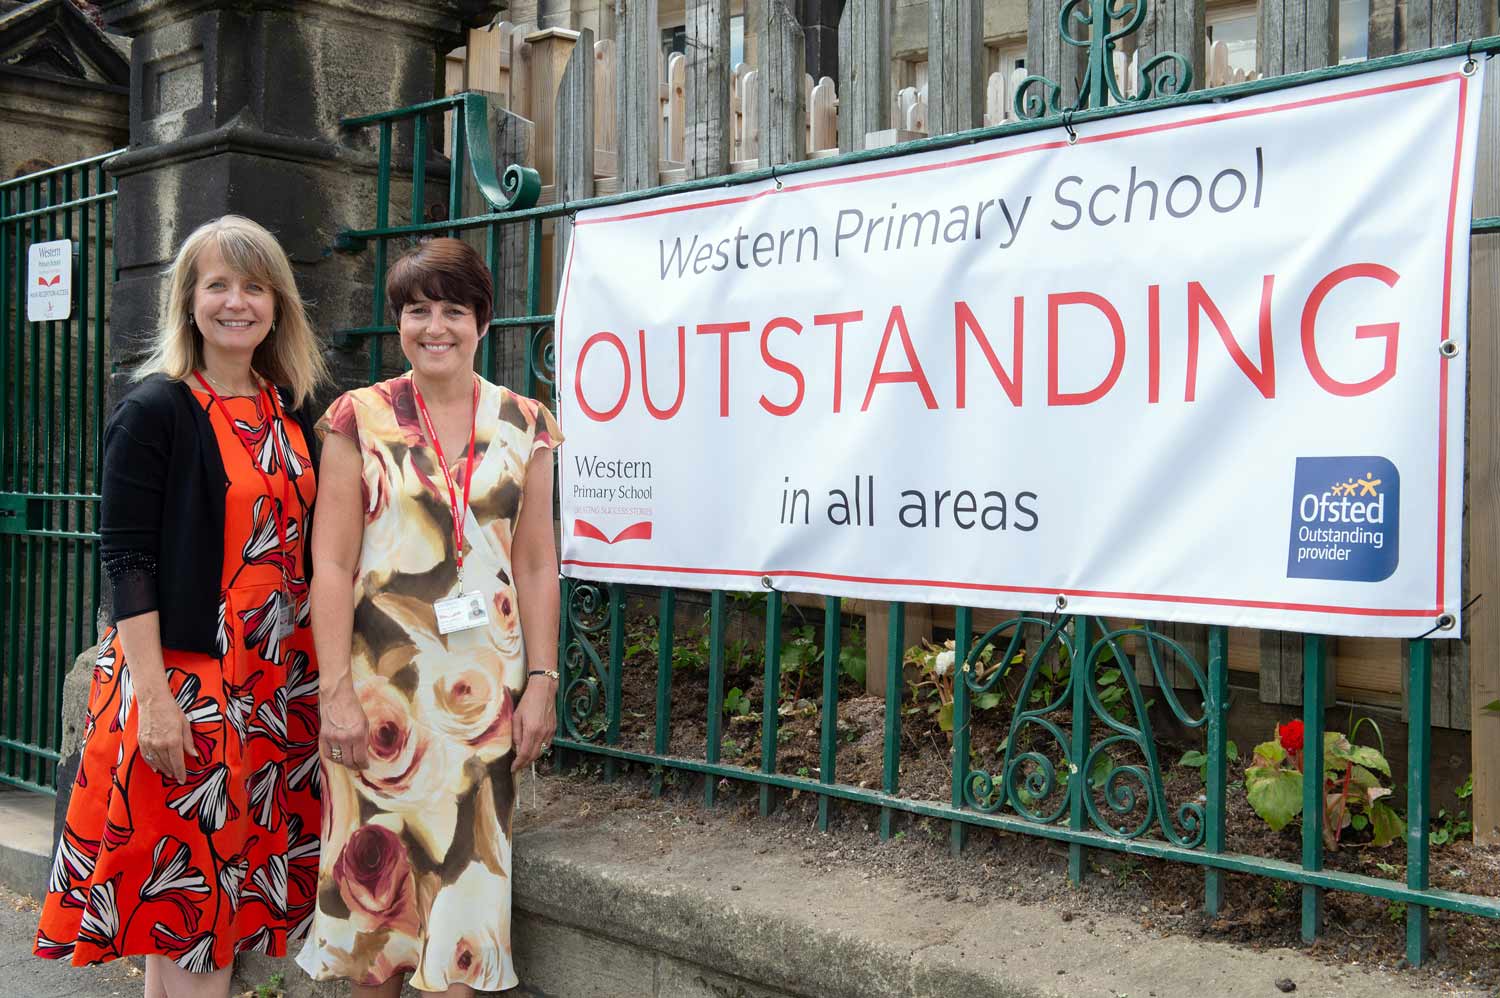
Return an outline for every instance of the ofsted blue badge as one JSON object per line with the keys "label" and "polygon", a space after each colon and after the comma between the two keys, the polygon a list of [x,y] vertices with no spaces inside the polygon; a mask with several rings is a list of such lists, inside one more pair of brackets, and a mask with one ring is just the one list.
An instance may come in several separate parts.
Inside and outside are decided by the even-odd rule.
{"label": "ofsted blue badge", "polygon": [[1372,582],[1388,579],[1397,568],[1399,552],[1400,481],[1398,471],[1388,459],[1373,456],[1297,457],[1292,506],[1287,577]]}

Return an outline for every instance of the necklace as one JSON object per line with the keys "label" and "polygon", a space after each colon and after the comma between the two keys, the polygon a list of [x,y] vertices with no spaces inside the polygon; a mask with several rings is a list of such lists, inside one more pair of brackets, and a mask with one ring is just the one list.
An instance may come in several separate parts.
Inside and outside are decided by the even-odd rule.
{"label": "necklace", "polygon": [[250,373],[254,385],[249,391],[242,391],[228,386],[211,375],[204,367],[201,372],[205,378],[221,392],[227,395],[237,397],[257,395],[260,389],[259,378],[252,369]]}

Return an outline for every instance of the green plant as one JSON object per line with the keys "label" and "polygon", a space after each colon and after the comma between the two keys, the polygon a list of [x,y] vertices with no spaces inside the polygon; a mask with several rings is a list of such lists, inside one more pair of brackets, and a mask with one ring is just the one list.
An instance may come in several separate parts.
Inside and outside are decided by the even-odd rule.
{"label": "green plant", "polygon": [[[1177,764],[1179,767],[1197,768],[1201,780],[1206,784],[1209,758],[1205,752],[1194,749],[1186,751]],[[1239,754],[1237,746],[1233,739],[1226,742],[1225,753],[1227,761],[1236,763],[1239,759]]]}
{"label": "green plant", "polygon": [[840,671],[861,687],[865,685],[867,674],[867,652],[866,645],[862,642],[856,644],[852,642],[841,646],[839,656]]}
{"label": "green plant", "polygon": [[[1445,809],[1441,809],[1431,822],[1430,842],[1435,846],[1442,846],[1463,838],[1471,837],[1473,833],[1473,823],[1467,810],[1461,809],[1456,814],[1451,814]],[[1472,773],[1463,784],[1455,790],[1455,795],[1461,800],[1469,800],[1473,794]]]}
{"label": "green plant", "polygon": [[284,975],[280,972],[272,974],[266,982],[256,985],[253,992],[254,998],[281,998],[284,986]]}
{"label": "green plant", "polygon": [[749,698],[741,688],[733,687],[727,692],[724,702],[724,710],[728,715],[748,716],[751,712],[752,706]]}
{"label": "green plant", "polygon": [[[1096,664],[1102,667],[1095,676],[1099,702],[1106,712],[1119,721],[1129,722],[1134,710],[1129,700],[1129,685],[1122,670],[1133,667],[1129,661],[1120,661],[1116,654],[1116,647],[1112,642],[1100,651]],[[1067,645],[1059,645],[1056,650],[1056,659],[1044,659],[1039,668],[1028,699],[1028,705],[1032,710],[1054,702],[1064,693],[1071,677],[1071,654]],[[1023,652],[1013,659],[1013,665],[1025,661]],[[1148,710],[1155,701],[1147,701],[1144,706]]]}
{"label": "green plant", "polygon": [[[953,729],[954,688],[959,668],[954,640],[950,639],[939,645],[924,641],[922,645],[908,650],[905,664],[911,673],[907,678],[909,694],[905,699],[904,713],[923,713],[934,716],[941,730],[951,733]],[[975,680],[981,682],[993,671],[993,645],[986,645],[973,665],[979,670]],[[975,696],[970,703],[973,710],[987,710],[999,706],[1001,694],[992,690]]]}
{"label": "green plant", "polygon": [[[1332,731],[1324,735],[1323,791],[1324,809],[1323,834],[1326,847],[1336,850],[1346,830],[1362,831],[1369,828],[1376,846],[1385,846],[1405,834],[1405,822],[1385,800],[1393,791],[1381,784],[1379,773],[1390,779],[1390,768],[1381,749],[1353,743],[1361,727],[1367,722],[1384,747],[1378,726],[1366,717],[1353,724],[1348,735]],[[1277,726],[1274,739],[1257,746],[1246,774],[1247,793],[1253,809],[1276,832],[1302,812],[1304,726],[1296,720]]]}

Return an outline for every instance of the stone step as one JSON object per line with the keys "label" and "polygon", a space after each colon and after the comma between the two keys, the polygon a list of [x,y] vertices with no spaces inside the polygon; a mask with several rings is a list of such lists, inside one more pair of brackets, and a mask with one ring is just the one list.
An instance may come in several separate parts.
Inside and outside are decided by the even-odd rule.
{"label": "stone step", "polygon": [[55,798],[48,795],[12,788],[0,784],[0,884],[20,893],[39,898],[45,891],[52,859]]}

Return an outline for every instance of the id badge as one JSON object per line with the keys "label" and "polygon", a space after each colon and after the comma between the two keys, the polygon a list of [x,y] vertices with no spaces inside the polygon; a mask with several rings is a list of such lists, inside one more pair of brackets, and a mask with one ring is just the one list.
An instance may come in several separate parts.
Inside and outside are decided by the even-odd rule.
{"label": "id badge", "polygon": [[295,628],[295,601],[291,594],[282,590],[278,595],[276,611],[275,631],[279,640],[284,640],[292,636]]}
{"label": "id badge", "polygon": [[483,594],[478,591],[470,591],[451,598],[435,601],[433,605],[435,611],[439,633],[444,635],[481,626],[487,623],[487,611]]}

